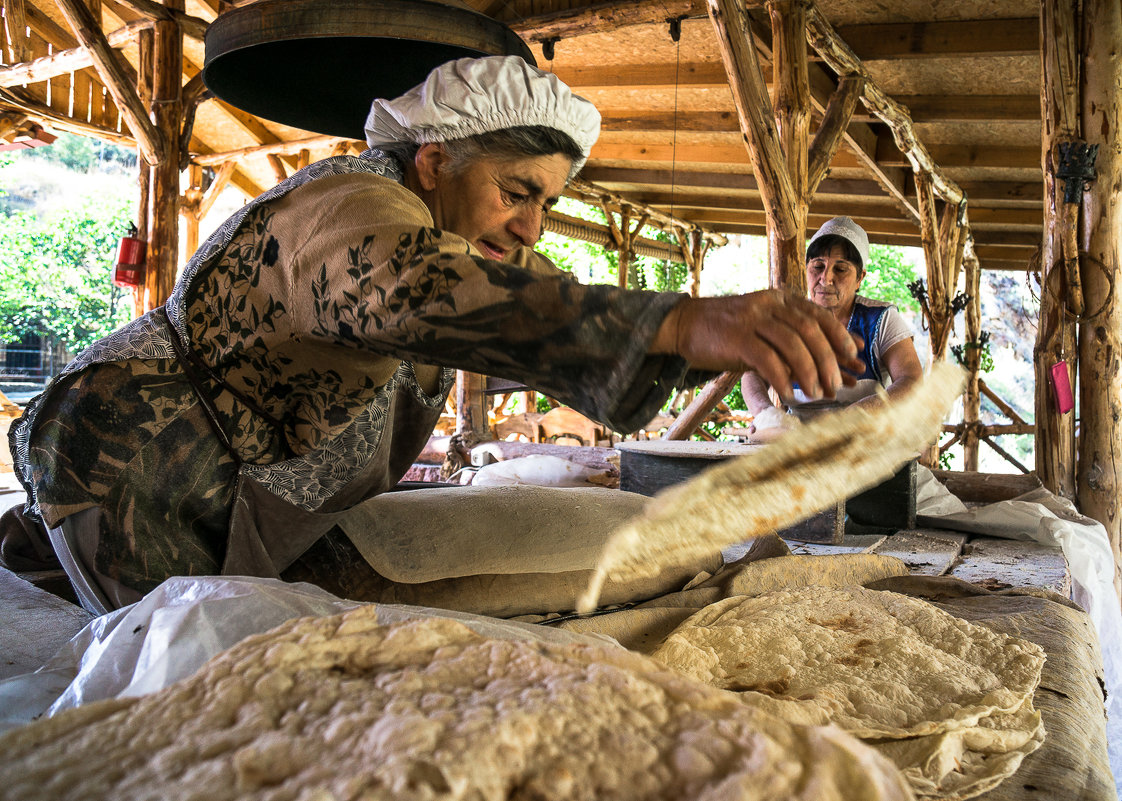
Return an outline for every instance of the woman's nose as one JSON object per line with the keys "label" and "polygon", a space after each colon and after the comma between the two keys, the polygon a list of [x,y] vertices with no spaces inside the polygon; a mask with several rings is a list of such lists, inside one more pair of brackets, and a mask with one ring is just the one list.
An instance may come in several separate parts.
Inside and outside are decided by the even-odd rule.
{"label": "woman's nose", "polygon": [[513,217],[508,227],[511,234],[525,247],[531,247],[536,244],[542,233],[544,221],[544,212],[539,206],[527,205]]}

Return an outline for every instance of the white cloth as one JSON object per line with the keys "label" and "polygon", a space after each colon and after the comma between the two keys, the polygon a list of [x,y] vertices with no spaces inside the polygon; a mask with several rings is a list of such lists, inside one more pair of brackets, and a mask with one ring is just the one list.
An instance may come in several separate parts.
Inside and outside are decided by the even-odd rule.
{"label": "white cloth", "polygon": [[393,100],[375,99],[365,125],[368,146],[375,148],[398,142],[429,143],[447,141],[516,126],[541,126],[563,131],[576,142],[585,156],[573,167],[574,174],[583,165],[600,132],[600,115],[591,102],[572,93],[568,86],[554,75],[535,68],[517,56],[493,56],[475,59],[467,58],[445,63],[434,69],[423,83]]}
{"label": "white cloth", "polygon": [[[139,602],[94,619],[38,671],[0,681],[0,733],[24,725],[40,715],[52,716],[60,711],[103,699],[134,697],[159,690],[195,673],[207,660],[253,634],[261,633],[295,617],[339,614],[362,604],[337,597],[314,585],[251,577],[174,577],[162,583]],[[483,636],[514,640],[534,640],[619,647],[612,639],[597,635],[584,635],[555,628],[483,617],[460,612],[396,604],[378,604],[378,621],[383,624],[433,617],[450,618],[461,622]]]}

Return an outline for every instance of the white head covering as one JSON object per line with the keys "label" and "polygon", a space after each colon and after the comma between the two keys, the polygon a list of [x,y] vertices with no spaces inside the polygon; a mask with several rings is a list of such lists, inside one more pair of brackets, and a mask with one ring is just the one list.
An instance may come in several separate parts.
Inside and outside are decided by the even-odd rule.
{"label": "white head covering", "polygon": [[365,125],[367,144],[373,148],[404,141],[422,144],[445,141],[516,126],[542,126],[557,129],[571,136],[585,156],[574,165],[574,172],[582,166],[599,134],[601,116],[592,103],[576,95],[554,75],[537,69],[518,56],[494,56],[479,58],[465,58],[445,63],[434,69],[423,83],[393,100],[375,99]]}
{"label": "white head covering", "polygon": [[832,219],[823,224],[808,242],[807,248],[808,252],[815,241],[824,236],[831,235],[842,237],[848,241],[854,246],[861,258],[861,270],[868,270],[869,264],[869,240],[866,231],[848,216],[840,216]]}

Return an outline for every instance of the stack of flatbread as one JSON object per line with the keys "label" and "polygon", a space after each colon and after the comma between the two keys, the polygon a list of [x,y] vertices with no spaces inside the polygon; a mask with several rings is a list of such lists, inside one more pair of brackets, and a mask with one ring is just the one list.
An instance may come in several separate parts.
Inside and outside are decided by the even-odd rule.
{"label": "stack of flatbread", "polygon": [[1031,703],[1045,658],[1040,646],[959,619],[928,603],[899,594],[852,587],[814,586],[747,597],[733,597],[706,607],[681,624],[651,656],[692,678],[738,693],[746,703],[796,724],[834,724],[867,742],[899,766],[920,798],[965,799],[989,789],[1014,772],[1024,757],[1042,745],[1044,734],[1040,716]]}
{"label": "stack of flatbread", "polygon": [[80,799],[306,799],[476,799],[772,799],[905,801],[913,795],[893,764],[839,728],[795,725],[741,703],[737,696],[673,672],[655,661],[618,647],[485,638],[458,621],[436,618],[380,626],[375,606],[365,606],[335,617],[298,619],[246,640],[210,661],[195,675],[148,697],[99,701],[0,736],[0,784],[6,796],[24,801]]}

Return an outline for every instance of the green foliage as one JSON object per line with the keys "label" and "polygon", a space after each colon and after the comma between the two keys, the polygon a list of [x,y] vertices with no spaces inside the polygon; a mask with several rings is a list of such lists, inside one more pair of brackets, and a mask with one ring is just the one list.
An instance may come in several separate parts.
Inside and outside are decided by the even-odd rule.
{"label": "green foliage", "polygon": [[908,284],[918,279],[913,267],[905,258],[905,253],[902,247],[873,244],[870,247],[870,262],[860,292],[864,296],[893,303],[902,311],[918,312],[920,306],[909,290]]}
{"label": "green foliage", "polygon": [[20,152],[22,157],[47,161],[60,164],[69,169],[80,172],[104,172],[135,168],[137,163],[136,152],[92,137],[78,136],[66,133],[59,133],[56,141],[49,145]]}
{"label": "green foliage", "polygon": [[17,213],[0,221],[0,339],[11,341],[32,333],[55,339],[74,352],[89,345],[131,318],[131,306],[125,302],[126,292],[111,284],[111,270],[118,240],[126,231],[135,214],[135,202],[121,198],[107,198],[98,200],[88,199],[53,218],[43,219],[32,213]]}

